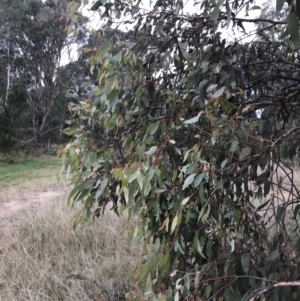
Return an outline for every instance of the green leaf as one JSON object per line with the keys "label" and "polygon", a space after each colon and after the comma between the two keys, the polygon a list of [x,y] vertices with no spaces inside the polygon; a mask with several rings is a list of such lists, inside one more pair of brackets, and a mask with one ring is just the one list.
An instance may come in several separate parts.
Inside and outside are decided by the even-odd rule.
{"label": "green leaf", "polygon": [[241,161],[243,160],[250,155],[251,151],[251,149],[252,148],[246,147],[242,149],[239,155],[239,160]]}
{"label": "green leaf", "polygon": [[199,193],[200,199],[202,204],[205,203],[206,199],[205,197],[205,193],[203,183],[200,185]]}
{"label": "green leaf", "polygon": [[177,227],[179,228],[180,225],[182,220],[182,211],[180,211],[178,215],[177,222]]}
{"label": "green leaf", "polygon": [[225,88],[226,87],[223,87],[219,89],[212,95],[211,99],[212,98],[218,98],[223,95]]}
{"label": "green leaf", "polygon": [[225,265],[224,271],[226,276],[230,275],[234,275],[236,271],[236,259],[234,258],[232,259],[230,259],[228,263],[228,260]]}
{"label": "green leaf", "polygon": [[257,10],[261,9],[261,7],[256,5],[252,6],[249,10],[249,11],[252,10]]}
{"label": "green leaf", "polygon": [[143,177],[139,169],[137,172],[137,179],[141,192],[143,189]]}
{"label": "green leaf", "polygon": [[189,53],[187,51],[183,50],[182,53],[182,55],[187,61],[191,61],[189,60],[191,59]]}
{"label": "green leaf", "polygon": [[137,171],[135,171],[129,176],[128,181],[128,183],[132,183],[137,177]]}
{"label": "green leaf", "polygon": [[285,215],[286,209],[286,207],[278,207],[276,217],[276,222],[279,223],[283,221]]}
{"label": "green leaf", "polygon": [[218,4],[214,9],[210,17],[210,21],[211,20],[215,23],[216,23],[218,19],[220,14],[220,9]]}
{"label": "green leaf", "polygon": [[297,205],[296,205],[293,213],[294,215],[294,219],[296,219],[298,215],[300,208],[300,204],[299,204]]}
{"label": "green leaf", "polygon": [[259,211],[269,204],[271,200],[270,198],[269,200],[264,203],[258,207],[257,208],[256,210]]}
{"label": "green leaf", "polygon": [[223,169],[226,165],[228,161],[227,159],[226,159],[222,161],[221,165],[221,169]]}
{"label": "green leaf", "polygon": [[155,193],[162,193],[166,191],[166,189],[160,188],[155,188]]}
{"label": "green leaf", "polygon": [[250,259],[250,254],[248,253],[244,254],[241,257],[241,264],[244,272],[247,274],[249,273]]}
{"label": "green leaf", "polygon": [[276,10],[277,12],[281,11],[283,6],[285,2],[285,0],[277,0],[276,5]]}
{"label": "green leaf", "polygon": [[293,44],[297,46],[299,42],[299,36],[298,21],[296,13],[293,11],[291,11],[287,19],[288,29],[290,35],[292,40]]}
{"label": "green leaf", "polygon": [[139,106],[141,105],[141,101],[142,89],[142,85],[139,85],[137,89],[135,94],[136,96],[136,100]]}
{"label": "green leaf", "polygon": [[97,52],[97,55],[102,55],[106,53],[110,50],[111,50],[112,46],[113,46],[113,42],[111,41],[109,41],[105,43],[100,46]]}
{"label": "green leaf", "polygon": [[222,189],[223,189],[223,183],[222,179],[218,180],[218,178],[214,173],[213,175],[213,179],[215,184],[217,188]]}
{"label": "green leaf", "polygon": [[279,253],[278,249],[277,248],[276,250],[275,250],[264,259],[267,261],[274,261],[277,257],[278,259]]}
{"label": "green leaf", "polygon": [[230,218],[236,214],[236,211],[234,210],[232,210],[230,211],[225,214],[224,213],[224,218]]}
{"label": "green leaf", "polygon": [[184,121],[184,124],[192,124],[198,122],[200,117],[202,113],[202,111],[198,113],[198,115],[190,119]]}
{"label": "green leaf", "polygon": [[232,287],[229,287],[229,288],[225,290],[224,297],[225,297],[224,300],[229,301],[229,300],[232,301],[239,301],[236,296],[236,294]]}
{"label": "green leaf", "polygon": [[268,180],[264,182],[264,195],[265,197],[269,194],[271,186],[270,180],[269,182]]}
{"label": "green leaf", "polygon": [[123,190],[124,192],[124,197],[127,204],[129,203],[129,189],[126,187],[125,186]]}
{"label": "green leaf", "polygon": [[207,206],[203,206],[204,209],[205,207],[205,212],[201,217],[201,222],[205,222],[209,216],[211,208],[209,204]]}
{"label": "green leaf", "polygon": [[226,4],[227,18],[227,29],[229,28],[231,21],[232,18],[230,5],[229,4],[229,0],[226,0]]}
{"label": "green leaf", "polygon": [[187,167],[185,171],[185,174],[188,175],[194,173],[196,169],[198,166],[198,164],[196,163],[193,163],[189,164],[182,168],[182,173],[185,168],[186,167]]}
{"label": "green leaf", "polygon": [[240,142],[236,139],[232,139],[234,140],[231,140],[231,146],[229,150],[231,152],[235,152],[237,150],[239,143]]}
{"label": "green leaf", "polygon": [[101,182],[100,190],[101,194],[102,195],[103,195],[107,186],[108,182],[108,178],[104,178]]}
{"label": "green leaf", "polygon": [[217,88],[218,85],[217,84],[213,84],[209,86],[206,91],[208,94],[208,92],[212,92],[213,90]]}
{"label": "green leaf", "polygon": [[296,13],[299,21],[300,17],[300,0],[296,0]]}
{"label": "green leaf", "polygon": [[[273,290],[270,297],[270,300],[275,301],[284,301],[282,297],[281,299],[277,290]],[[289,300],[291,300],[290,297]]]}
{"label": "green leaf", "polygon": [[235,250],[235,239],[232,239],[230,242],[231,249],[231,253],[233,253]]}
{"label": "green leaf", "polygon": [[81,192],[81,193],[76,196],[75,200],[76,202],[84,200],[88,195],[89,195],[90,191],[87,187],[87,189],[85,189],[82,191]]}
{"label": "green leaf", "polygon": [[156,146],[152,146],[149,150],[145,152],[145,155],[152,156],[156,153],[158,147]]}
{"label": "green leaf", "polygon": [[183,159],[183,164],[187,159],[189,155],[190,151],[190,150],[186,151],[186,152]]}
{"label": "green leaf", "polygon": [[175,294],[174,299],[174,301],[179,301],[179,292],[178,290]]}
{"label": "green leaf", "polygon": [[93,195],[91,195],[85,200],[84,207],[85,209],[89,208],[94,201],[95,200]]}
{"label": "green leaf", "polygon": [[118,52],[115,56],[117,62],[120,63],[122,59],[122,52],[120,52],[122,51]]}
{"label": "green leaf", "polygon": [[287,37],[289,34],[289,29],[287,25],[286,28],[282,34],[280,35],[279,39],[283,39]]}
{"label": "green leaf", "polygon": [[146,132],[147,133],[151,135],[152,135],[156,132],[159,127],[160,123],[160,121],[157,121],[157,122],[150,124],[147,129]]}
{"label": "green leaf", "polygon": [[199,90],[202,90],[204,86],[209,82],[207,81],[209,80],[205,79],[201,81],[198,87]]}
{"label": "green leaf", "polygon": [[79,191],[84,187],[82,185],[78,185],[74,187],[70,193],[68,199],[68,205],[70,200],[71,203],[71,200],[74,200],[77,193],[78,195]]}
{"label": "green leaf", "polygon": [[203,253],[202,250],[202,248],[199,241],[198,237],[199,235],[199,231],[196,231],[194,236],[193,243],[194,241],[194,246],[196,250],[200,255],[201,256],[205,259],[206,259],[206,258]]}
{"label": "green leaf", "polygon": [[173,233],[177,225],[178,214],[177,216],[176,214],[172,221],[171,228],[171,235]]}
{"label": "green leaf", "polygon": [[188,198],[183,199],[181,203],[182,206],[186,205],[190,199],[190,197],[186,197]]}
{"label": "green leaf", "polygon": [[198,175],[197,176],[194,181],[194,188],[197,188],[201,183],[204,177],[205,173],[202,173]]}
{"label": "green leaf", "polygon": [[264,170],[268,163],[268,156],[264,155],[260,157],[258,161],[259,167],[263,170]]}
{"label": "green leaf", "polygon": [[90,10],[95,11],[101,6],[103,5],[102,0],[99,0],[95,2],[90,9]]}
{"label": "green leaf", "polygon": [[226,113],[230,111],[231,109],[235,108],[235,105],[226,99],[225,98],[221,98],[220,100],[219,98],[219,102],[222,107]]}
{"label": "green leaf", "polygon": [[206,288],[206,298],[209,298],[210,295],[212,290],[212,285],[208,285]]}
{"label": "green leaf", "polygon": [[185,179],[183,186],[183,188],[181,189],[185,190],[188,186],[192,184],[196,175],[196,173],[194,173],[190,175]]}
{"label": "green leaf", "polygon": [[152,281],[151,274],[149,273],[146,279],[145,288],[145,293],[143,294],[147,295],[151,294],[152,290]]}

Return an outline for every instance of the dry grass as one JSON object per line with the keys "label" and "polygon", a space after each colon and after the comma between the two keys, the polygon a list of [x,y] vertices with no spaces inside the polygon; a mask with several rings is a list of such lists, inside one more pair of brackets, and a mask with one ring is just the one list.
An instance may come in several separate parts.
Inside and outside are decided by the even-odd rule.
{"label": "dry grass", "polygon": [[[295,166],[289,165],[289,167],[284,165],[273,165],[274,172],[271,180],[275,184],[270,187],[269,193],[261,199],[253,199],[252,203],[256,208],[264,203],[269,202],[264,208],[259,211],[256,211],[262,218],[264,222],[264,226],[267,230],[268,236],[270,242],[281,233],[285,234],[290,251],[292,249],[291,245],[295,246],[298,241],[299,235],[299,223],[298,218],[294,219],[294,210],[299,203],[298,190],[300,190],[300,170],[299,166]],[[280,216],[281,212],[283,216]]]}
{"label": "dry grass", "polygon": [[[108,211],[93,223],[89,223],[74,231],[72,225],[76,208],[71,210],[66,204],[65,195],[48,202],[41,203],[24,211],[18,211],[15,215],[0,221],[0,300],[19,301],[53,301],[57,300],[72,301],[84,301],[141,300],[140,293],[134,282],[133,276],[136,265],[141,258],[141,248],[133,244],[130,237],[130,227],[125,217],[118,218],[114,213]],[[48,189],[55,187],[59,189],[66,189],[66,183],[57,183],[53,186],[47,177]],[[86,276],[90,280],[66,279],[71,274]],[[34,193],[38,192],[33,179],[29,182],[29,187],[35,187]],[[30,198],[30,191],[26,190],[26,198]],[[44,190],[45,188],[42,184],[39,189]],[[16,198],[23,199],[18,194]],[[24,191],[20,194],[24,195]]]}

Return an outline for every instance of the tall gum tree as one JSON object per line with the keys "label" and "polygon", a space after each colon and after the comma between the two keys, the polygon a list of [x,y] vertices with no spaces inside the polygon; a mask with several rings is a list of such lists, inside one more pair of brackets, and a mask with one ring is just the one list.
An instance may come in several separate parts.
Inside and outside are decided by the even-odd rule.
{"label": "tall gum tree", "polygon": [[51,1],[28,0],[24,1],[8,1],[4,0],[0,12],[1,25],[0,28],[0,45],[2,53],[1,58],[4,67],[0,78],[2,90],[1,97],[4,103],[7,102],[9,94],[12,92],[12,88],[17,82],[22,82],[24,88],[27,92],[26,100],[32,120],[32,126],[37,137],[46,129],[50,117],[56,106],[60,107],[59,100],[60,93],[68,88],[71,81],[73,80],[72,75],[67,78],[60,77],[62,64],[67,62],[63,62],[63,57],[67,58],[67,54],[71,47],[74,51],[80,42],[80,35],[76,36],[68,32],[69,21],[67,20],[66,1],[61,1],[56,5]]}
{"label": "tall gum tree", "polygon": [[[244,300],[300,300],[299,254],[300,249],[299,230],[299,183],[293,169],[286,166],[280,151],[281,145],[293,134],[299,131],[300,125],[286,126],[292,115],[299,110],[300,81],[298,55],[298,21],[300,9],[299,1],[276,0],[277,11],[286,10],[286,19],[251,18],[246,16],[248,11],[261,8],[251,0],[190,1],[192,9],[187,9],[186,1],[153,1],[149,8],[142,1],[108,0],[91,2],[88,7],[98,12],[103,32],[110,28],[134,27],[134,36],[127,37],[111,30],[108,40],[98,48],[85,48],[90,54],[91,71],[98,71],[97,84],[87,98],[69,105],[72,117],[66,130],[73,138],[71,143],[61,151],[67,169],[74,173],[74,187],[69,197],[70,205],[81,201],[86,212],[79,218],[78,224],[91,216],[99,216],[106,205],[118,213],[125,211],[137,222],[132,235],[144,242],[147,260],[139,265],[140,282],[144,289],[144,300]],[[80,9],[87,2],[70,1],[69,9],[74,28],[80,23]],[[224,30],[228,27],[237,34],[231,39],[224,39]],[[257,26],[253,33],[247,30],[249,23]]]}

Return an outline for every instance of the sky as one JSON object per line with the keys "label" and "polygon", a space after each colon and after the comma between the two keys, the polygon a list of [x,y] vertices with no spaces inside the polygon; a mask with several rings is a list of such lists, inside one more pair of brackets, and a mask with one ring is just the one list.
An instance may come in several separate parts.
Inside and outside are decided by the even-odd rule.
{"label": "sky", "polygon": [[[100,13],[91,11],[89,9],[95,1],[93,0],[89,0],[89,4],[84,6],[82,9],[82,13],[90,19],[90,23],[89,24],[90,28],[97,30],[101,27]],[[234,32],[231,25],[229,28],[219,29],[222,33],[223,38],[227,38],[227,41],[232,41],[237,38],[241,38],[244,34],[240,31],[235,30]],[[184,3],[185,3],[183,11],[184,14],[191,14],[196,13],[194,5],[195,0],[185,0]],[[77,50],[73,49],[70,54],[65,53],[62,60],[63,64],[67,64],[71,60],[76,60],[77,56]],[[245,10],[241,11],[238,16],[247,18],[251,19],[259,17],[261,11],[259,10],[250,10],[248,16],[245,16]],[[150,0],[144,0],[140,6],[145,12],[150,10],[153,5],[156,1]],[[255,27],[254,23],[244,23],[246,34],[248,35],[255,32]],[[257,6],[261,6],[267,1],[262,1],[254,0],[250,7]],[[121,26],[117,27],[122,30],[128,30],[130,29],[129,25]],[[244,41],[250,41],[255,37],[250,35],[248,38],[244,39]],[[127,17],[122,19],[124,21],[129,18]],[[131,25],[132,27],[135,25]]]}
{"label": "sky", "polygon": [[[99,21],[100,17],[99,18],[99,13],[90,11],[88,8],[92,6],[92,4],[96,1],[89,0],[89,3],[92,3],[83,8],[83,13],[90,18],[91,22],[91,27],[95,28],[93,29],[97,29],[102,26],[101,25],[101,21]],[[201,7],[200,6],[199,4],[196,8],[194,5],[195,0],[185,0],[184,2],[184,6],[183,13],[188,15],[189,14],[191,15],[197,13],[197,7]],[[141,10],[146,12],[150,10],[153,5],[153,3],[157,1],[149,0],[144,0],[140,6]],[[260,10],[250,10],[248,16],[246,17],[250,19],[258,17],[260,13]],[[250,7],[257,6],[261,6],[264,2],[265,4],[266,0],[265,1],[261,0],[262,1],[254,0]],[[255,27],[252,23],[248,23],[247,26],[247,31],[249,30],[251,31],[255,29]],[[238,17],[244,17],[245,15],[245,10],[244,10],[239,13]],[[125,26],[120,26],[119,29],[126,29]],[[230,29],[229,27],[228,32],[232,32],[231,27]],[[126,26],[128,30],[129,29],[130,29],[127,24]],[[122,19],[125,21],[126,19],[127,18]],[[198,12],[200,12],[199,9]]]}

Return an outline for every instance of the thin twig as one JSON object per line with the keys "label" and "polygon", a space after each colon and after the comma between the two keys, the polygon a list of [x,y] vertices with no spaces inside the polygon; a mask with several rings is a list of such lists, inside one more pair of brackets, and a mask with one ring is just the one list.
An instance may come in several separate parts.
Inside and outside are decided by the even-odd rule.
{"label": "thin twig", "polygon": [[[39,136],[35,136],[33,137],[21,144],[16,147],[17,148],[19,148],[27,144],[37,138]],[[60,126],[56,126],[58,127],[55,127],[44,132],[38,135],[41,136],[42,136],[47,133],[57,129],[61,127]]]}

